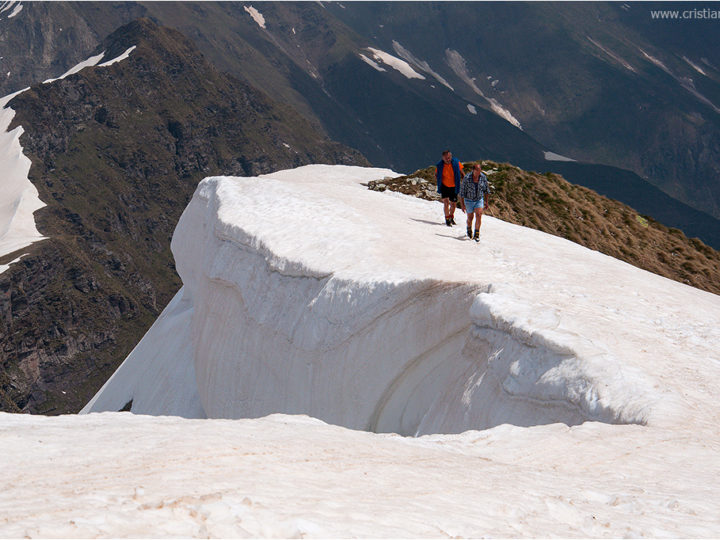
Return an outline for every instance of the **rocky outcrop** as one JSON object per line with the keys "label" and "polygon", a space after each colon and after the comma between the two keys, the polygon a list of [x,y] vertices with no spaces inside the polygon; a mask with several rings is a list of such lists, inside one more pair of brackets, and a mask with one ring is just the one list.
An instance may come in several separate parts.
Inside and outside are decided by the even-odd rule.
{"label": "rocky outcrop", "polygon": [[0,290],[3,294],[0,334],[3,364],[0,392],[4,410],[50,413],[76,412],[93,394],[137,342],[180,286],[169,250],[171,232],[200,179],[208,174],[227,173],[241,175],[258,174],[311,162],[367,163],[358,152],[327,140],[288,107],[274,102],[260,91],[216,71],[183,35],[141,19],[114,32],[94,53],[105,52],[104,60],[114,59],[135,45],[128,59],[107,67],[86,69],[63,80],[35,86],[9,103],[17,113],[13,124],[24,126],[21,143],[33,163],[29,176],[47,207],[35,214],[39,231],[50,239],[31,247],[28,255],[0,276]]}

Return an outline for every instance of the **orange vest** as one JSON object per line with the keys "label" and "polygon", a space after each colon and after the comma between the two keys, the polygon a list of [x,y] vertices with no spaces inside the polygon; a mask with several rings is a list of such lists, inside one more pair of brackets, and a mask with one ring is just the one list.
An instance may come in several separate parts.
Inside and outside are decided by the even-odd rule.
{"label": "orange vest", "polygon": [[[450,164],[446,164],[443,168],[442,175],[442,184],[448,187],[455,187],[455,184],[453,168]],[[462,173],[463,167],[462,163],[458,163],[459,168]]]}

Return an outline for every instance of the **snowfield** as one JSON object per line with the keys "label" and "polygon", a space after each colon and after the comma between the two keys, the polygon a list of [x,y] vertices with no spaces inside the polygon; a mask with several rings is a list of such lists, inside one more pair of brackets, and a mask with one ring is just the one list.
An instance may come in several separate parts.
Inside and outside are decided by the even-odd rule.
{"label": "snowfield", "polygon": [[0,498],[0,536],[228,536],[412,537],[421,536],[708,537],[720,536],[720,473],[717,394],[720,377],[720,297],[648,273],[562,239],[485,216],[479,245],[464,237],[464,226],[446,228],[440,204],[392,193],[369,191],[362,183],[396,174],[384,169],[315,165],[253,178],[216,177],[203,180],[179,222],[171,244],[183,286],[140,343],[82,412],[117,411],[130,403],[134,414],[111,412],[54,418],[0,415],[4,489]]}
{"label": "snowfield", "polygon": [[108,413],[50,418],[0,414],[3,489],[0,493],[0,537],[332,537],[336,538],[417,537],[718,537],[718,444],[690,431],[588,423],[570,428],[562,424],[523,428],[509,425],[457,435],[429,436],[416,439],[349,430],[305,417],[275,415],[261,419],[233,420],[198,420]]}

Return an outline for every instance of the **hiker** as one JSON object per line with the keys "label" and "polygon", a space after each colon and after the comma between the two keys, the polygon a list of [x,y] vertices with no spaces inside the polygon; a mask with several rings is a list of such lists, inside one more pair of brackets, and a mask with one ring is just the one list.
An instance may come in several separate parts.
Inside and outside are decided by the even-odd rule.
{"label": "hiker", "polygon": [[454,214],[458,198],[458,193],[462,176],[462,169],[463,165],[456,159],[452,157],[450,150],[446,150],[442,152],[442,159],[436,165],[437,193],[439,193],[443,202],[446,225],[451,226],[456,224],[454,220]]}
{"label": "hiker", "polygon": [[[467,216],[467,236],[479,243],[479,232],[483,210],[488,207],[489,191],[489,186],[487,177],[482,171],[482,167],[480,163],[476,163],[473,168],[462,180],[459,195],[464,203],[465,209]],[[473,236],[472,227],[474,217],[477,217]]]}

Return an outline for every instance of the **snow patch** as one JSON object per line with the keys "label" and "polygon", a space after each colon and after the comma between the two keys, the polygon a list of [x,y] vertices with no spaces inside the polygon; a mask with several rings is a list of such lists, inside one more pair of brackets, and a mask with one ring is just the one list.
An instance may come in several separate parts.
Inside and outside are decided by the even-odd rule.
{"label": "snow patch", "polygon": [[613,60],[621,65],[625,68],[634,73],[637,73],[633,66],[619,56],[608,49],[593,39],[589,36],[586,36],[587,40]]}
{"label": "snow patch", "polygon": [[4,2],[0,5],[0,14],[1,14],[13,8],[14,8],[12,12],[8,15],[8,19],[12,18],[18,15],[22,11],[23,7],[22,3],[15,0],[12,0]]}
{"label": "snow patch", "polygon": [[402,74],[409,79],[418,79],[425,80],[424,76],[418,73],[405,61],[381,50],[369,47],[365,49],[372,53],[375,61],[384,63]]}
{"label": "snow patch", "polygon": [[522,129],[522,125],[518,119],[496,99],[487,97],[475,83],[474,79],[469,75],[465,60],[459,52],[451,49],[446,49],[446,59],[448,64],[458,77],[466,83],[477,94],[486,100],[490,106],[491,110],[499,116],[520,129]]}
{"label": "snow patch", "polygon": [[26,254],[24,254],[20,256],[11,261],[7,264],[0,264],[0,275],[4,272],[9,269],[10,265],[14,264],[20,261],[25,255]]}
{"label": "snow patch", "polygon": [[643,50],[639,49],[645,58],[671,76],[675,77],[671,71],[663,62],[656,58],[650,55]]}
{"label": "snow patch", "polygon": [[672,77],[686,90],[694,96],[700,101],[711,108],[717,113],[720,114],[720,108],[715,105],[712,101],[697,91],[695,87],[694,82],[691,78],[685,77],[680,77],[675,74],[660,60],[647,53],[643,50],[639,49],[646,59]]}
{"label": "snow patch", "polygon": [[496,114],[515,126],[520,129],[522,129],[522,126],[519,120],[507,109],[496,100],[496,99],[483,96],[489,103],[491,108]]}
{"label": "snow patch", "polygon": [[19,141],[24,130],[20,125],[11,131],[7,131],[16,113],[7,105],[14,97],[28,89],[25,89],[0,99],[0,256],[6,255],[45,238],[37,230],[34,219],[34,212],[46,205],[39,199],[38,191],[30,181],[28,175],[32,163],[24,154]]}
{"label": "snow patch", "polygon": [[550,151],[546,151],[545,150],[544,155],[545,160],[550,161],[556,161],[573,162],[577,160],[575,160]]}
{"label": "snow patch", "polygon": [[431,68],[427,62],[419,59],[413,55],[410,51],[405,48],[397,41],[393,40],[393,49],[400,57],[416,66],[420,69],[434,77],[439,82],[451,90],[454,91],[453,87],[441,76]]}
{"label": "snow patch", "polygon": [[361,53],[359,53],[360,58],[366,63],[378,71],[382,72],[386,72],[386,70],[379,65],[373,60]]}
{"label": "snow patch", "polygon": [[262,29],[266,29],[266,25],[264,16],[255,8],[252,6],[244,6],[244,9],[251,17]]}
{"label": "snow patch", "polygon": [[691,60],[684,56],[682,56],[682,59],[694,69],[699,73],[705,76],[707,76],[707,74],[700,66],[693,62]]}
{"label": "snow patch", "polygon": [[79,63],[67,71],[62,75],[60,77],[48,79],[42,82],[44,84],[48,84],[55,81],[65,79],[65,78],[78,72],[87,67],[92,67],[97,65],[101,61],[104,56],[105,52],[103,52],[97,55],[91,57]]}
{"label": "snow patch", "polygon": [[20,4],[16,6],[10,15],[8,15],[8,19],[10,19],[16,16],[22,11],[24,5]]}
{"label": "snow patch", "polygon": [[477,110],[475,106],[471,104],[467,104],[467,108],[471,114],[477,115]]}
{"label": "snow patch", "polygon": [[0,14],[10,9],[16,4],[19,2],[16,0],[9,0],[0,4]]}
{"label": "snow patch", "polygon": [[136,46],[131,46],[123,53],[117,57],[113,59],[99,64],[98,67],[107,67],[123,60],[127,59],[132,51],[135,50]]}
{"label": "snow patch", "polygon": [[69,76],[75,74],[88,67],[107,67],[123,60],[127,59],[132,51],[135,50],[136,46],[130,46],[124,53],[113,59],[100,63],[105,55],[105,51],[97,55],[91,57],[77,64],[59,77],[45,80],[42,84],[47,84],[64,79]]}

